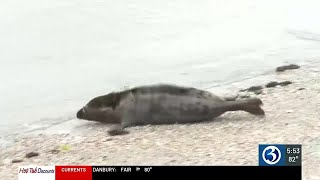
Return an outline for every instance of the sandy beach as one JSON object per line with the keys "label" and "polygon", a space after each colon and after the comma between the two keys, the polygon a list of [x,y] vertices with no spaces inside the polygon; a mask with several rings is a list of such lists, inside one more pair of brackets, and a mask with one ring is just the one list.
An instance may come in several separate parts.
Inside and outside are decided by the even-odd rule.
{"label": "sandy beach", "polygon": [[[94,123],[88,123],[87,128],[96,131],[85,132],[81,135],[65,134],[46,134],[22,136],[16,137],[13,146],[0,149],[0,177],[7,180],[16,179],[18,166],[27,165],[120,165],[244,165],[258,165],[258,144],[302,144],[302,157],[303,179],[313,180],[320,179],[320,86],[320,64],[309,66],[303,66],[299,69],[278,73],[274,72],[275,81],[289,81],[293,83],[286,86],[279,86],[272,88],[264,88],[261,94],[257,95],[252,93],[251,96],[260,97],[264,104],[263,108],[266,113],[266,117],[259,117],[243,112],[228,112],[211,122],[198,124],[149,126],[128,128],[130,134],[122,136],[108,136],[107,127]],[[28,158],[24,156],[30,152],[37,152],[39,156]],[[12,160],[23,160],[19,163],[12,163]],[[262,86],[267,82],[260,81]]]}

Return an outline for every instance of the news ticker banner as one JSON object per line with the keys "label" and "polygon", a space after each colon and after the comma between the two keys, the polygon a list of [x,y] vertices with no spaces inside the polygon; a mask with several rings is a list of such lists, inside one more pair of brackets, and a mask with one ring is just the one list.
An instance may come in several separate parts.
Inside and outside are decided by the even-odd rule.
{"label": "news ticker banner", "polygon": [[181,177],[184,176],[188,177],[190,176],[197,175],[197,177],[211,175],[215,177],[220,176],[234,178],[243,178],[254,177],[260,179],[280,179],[301,180],[301,151],[302,153],[301,145],[285,144],[263,144],[259,146],[259,166],[74,166],[70,165],[52,166],[20,166],[18,169],[18,179],[22,180],[94,180],[105,179],[112,176],[149,176],[168,177],[176,174]]}
{"label": "news ticker banner", "polygon": [[172,177],[176,175],[181,178],[194,177],[198,178],[203,177],[223,177],[227,179],[252,179],[250,178],[259,179],[278,179],[301,180],[301,166],[23,166],[19,167],[18,178],[20,180],[104,180],[113,177],[124,177],[135,176],[144,177],[142,176],[151,177]]}

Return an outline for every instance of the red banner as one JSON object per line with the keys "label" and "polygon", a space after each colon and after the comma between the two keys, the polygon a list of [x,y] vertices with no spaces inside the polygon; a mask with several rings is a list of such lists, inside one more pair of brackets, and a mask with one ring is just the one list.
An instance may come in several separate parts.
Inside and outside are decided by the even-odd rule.
{"label": "red banner", "polygon": [[56,166],[55,168],[56,172],[55,177],[56,180],[92,180],[92,166]]}

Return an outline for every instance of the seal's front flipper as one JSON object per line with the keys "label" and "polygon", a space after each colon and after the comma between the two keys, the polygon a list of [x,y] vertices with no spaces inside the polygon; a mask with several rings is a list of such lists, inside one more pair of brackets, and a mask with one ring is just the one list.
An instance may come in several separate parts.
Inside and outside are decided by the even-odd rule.
{"label": "seal's front flipper", "polygon": [[129,134],[129,131],[124,130],[120,125],[116,125],[116,126],[111,127],[109,131],[108,132],[109,135],[112,136],[122,135]]}
{"label": "seal's front flipper", "polygon": [[121,129],[112,129],[108,131],[108,133],[110,136],[114,136],[121,135],[129,134],[129,131],[128,131]]}

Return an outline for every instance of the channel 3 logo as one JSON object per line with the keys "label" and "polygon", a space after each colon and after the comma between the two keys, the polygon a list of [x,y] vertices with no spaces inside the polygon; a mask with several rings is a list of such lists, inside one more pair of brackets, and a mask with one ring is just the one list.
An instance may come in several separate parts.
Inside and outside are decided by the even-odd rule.
{"label": "channel 3 logo", "polygon": [[283,145],[279,145],[265,144],[263,145],[259,145],[259,166],[281,166],[285,165],[285,160],[284,156],[285,150],[285,146]]}

